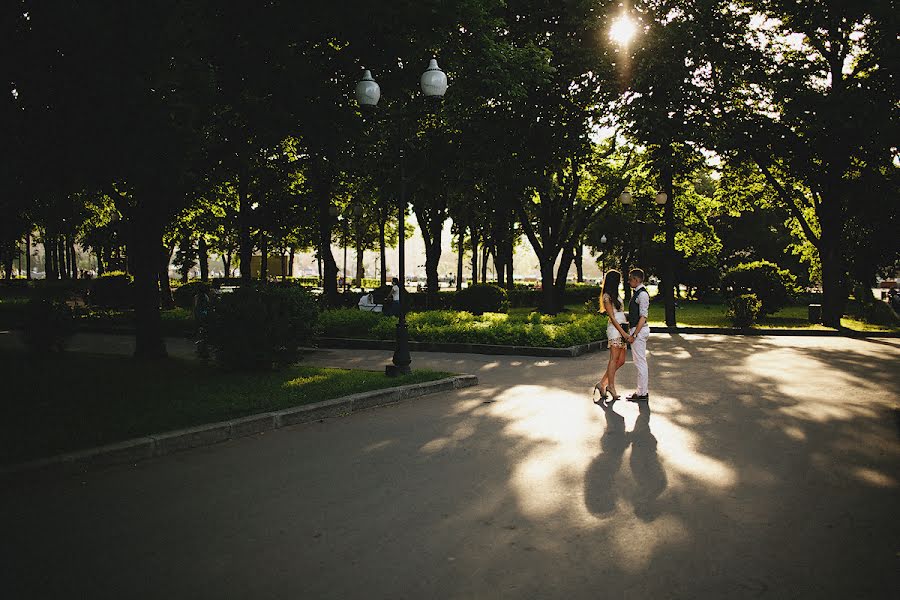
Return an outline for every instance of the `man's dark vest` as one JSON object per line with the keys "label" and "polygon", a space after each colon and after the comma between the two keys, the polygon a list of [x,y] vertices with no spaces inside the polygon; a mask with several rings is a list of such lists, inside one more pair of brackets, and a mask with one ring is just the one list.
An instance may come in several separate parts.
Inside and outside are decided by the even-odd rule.
{"label": "man's dark vest", "polygon": [[646,289],[642,286],[635,291],[629,303],[628,322],[629,325],[632,329],[636,327],[640,318],[640,306],[637,301],[639,294],[644,293],[649,295]]}

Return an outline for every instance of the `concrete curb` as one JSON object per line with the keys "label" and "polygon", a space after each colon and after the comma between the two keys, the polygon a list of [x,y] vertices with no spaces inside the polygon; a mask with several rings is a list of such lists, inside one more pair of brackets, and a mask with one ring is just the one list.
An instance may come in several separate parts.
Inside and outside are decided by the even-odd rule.
{"label": "concrete curb", "polygon": [[[594,351],[604,349],[606,345],[606,340],[600,340],[585,344],[561,348],[495,345],[468,343],[408,342],[410,351],[458,353],[469,353],[493,355],[512,355],[546,357],[576,357]],[[318,343],[318,348],[341,349],[360,349],[393,350],[396,346],[396,342],[392,340],[378,340],[343,338],[319,338]]]}
{"label": "concrete curb", "polygon": [[214,423],[135,438],[117,443],[0,467],[0,475],[4,475],[36,470],[57,465],[68,466],[102,466],[134,462],[203,446],[207,446],[288,426],[347,415],[362,410],[394,403],[430,394],[478,385],[477,375],[461,375],[439,380],[359,393],[311,404]]}
{"label": "concrete curb", "polygon": [[651,326],[651,332],[656,333],[687,334],[715,334],[745,336],[774,336],[797,337],[828,337],[869,338],[900,338],[900,332],[863,332],[851,330],[824,330],[753,328],[742,329],[736,328],[690,327],[661,327]]}

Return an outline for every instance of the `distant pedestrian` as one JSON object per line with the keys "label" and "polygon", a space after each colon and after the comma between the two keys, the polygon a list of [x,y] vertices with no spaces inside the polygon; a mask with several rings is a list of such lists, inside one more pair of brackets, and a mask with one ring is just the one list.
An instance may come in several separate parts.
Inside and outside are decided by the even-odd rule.
{"label": "distant pedestrian", "polygon": [[385,303],[383,314],[390,315],[399,315],[400,309],[400,290],[398,278],[394,277],[392,281],[391,291],[387,301]]}

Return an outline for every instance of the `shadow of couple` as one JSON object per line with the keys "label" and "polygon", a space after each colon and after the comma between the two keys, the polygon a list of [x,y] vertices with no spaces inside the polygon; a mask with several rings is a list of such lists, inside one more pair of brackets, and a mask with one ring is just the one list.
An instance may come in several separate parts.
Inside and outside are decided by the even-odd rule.
{"label": "shadow of couple", "polygon": [[[612,405],[599,404],[605,413],[606,427],[601,440],[601,452],[592,462],[585,475],[585,503],[591,513],[601,515],[611,513],[615,508],[620,495],[632,504],[636,517],[649,522],[658,516],[657,499],[667,486],[667,478],[657,453],[657,441],[650,429],[651,410],[647,403],[639,402],[639,414],[631,431],[626,431],[624,417],[613,410]],[[620,469],[625,451],[631,445],[630,464],[632,482],[623,483],[620,491],[615,483]]]}

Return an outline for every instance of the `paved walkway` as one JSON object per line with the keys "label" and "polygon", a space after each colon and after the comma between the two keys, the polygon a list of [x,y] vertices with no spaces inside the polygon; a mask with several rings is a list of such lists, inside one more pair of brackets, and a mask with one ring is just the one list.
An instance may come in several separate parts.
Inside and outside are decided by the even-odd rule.
{"label": "paved walkway", "polygon": [[[478,374],[482,385],[328,421],[289,428],[137,464],[84,473],[46,473],[0,481],[0,511],[3,535],[0,575],[6,597],[195,598],[889,598],[900,588],[897,552],[900,539],[900,446],[897,427],[900,354],[899,340],[656,335],[651,341],[651,401],[648,408],[621,401],[607,411],[590,403],[589,392],[605,353],[559,359],[418,353],[413,366]],[[382,351],[319,351],[307,360],[316,364],[380,368],[390,357]],[[635,380],[630,362],[621,374],[622,383]]]}

